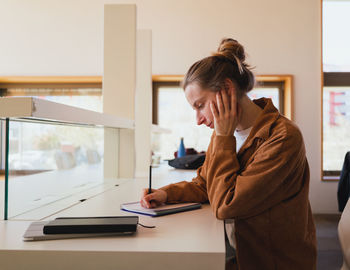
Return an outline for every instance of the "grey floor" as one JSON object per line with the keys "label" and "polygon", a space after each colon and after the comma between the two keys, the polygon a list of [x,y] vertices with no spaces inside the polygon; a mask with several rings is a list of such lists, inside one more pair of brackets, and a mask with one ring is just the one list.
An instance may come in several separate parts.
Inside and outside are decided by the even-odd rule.
{"label": "grey floor", "polygon": [[337,232],[337,228],[340,216],[341,215],[314,215],[314,218],[316,226],[318,249],[317,270],[338,270],[341,268],[343,260]]}

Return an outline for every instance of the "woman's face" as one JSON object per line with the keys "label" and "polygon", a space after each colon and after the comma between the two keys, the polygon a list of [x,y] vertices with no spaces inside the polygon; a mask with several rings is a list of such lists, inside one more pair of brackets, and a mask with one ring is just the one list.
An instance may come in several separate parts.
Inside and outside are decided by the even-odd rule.
{"label": "woman's face", "polygon": [[214,128],[214,118],[211,111],[210,106],[210,101],[213,101],[216,105],[216,93],[212,91],[203,89],[195,83],[193,83],[186,86],[185,91],[185,95],[187,100],[192,107],[196,112],[196,119],[198,125],[204,124],[212,129]]}

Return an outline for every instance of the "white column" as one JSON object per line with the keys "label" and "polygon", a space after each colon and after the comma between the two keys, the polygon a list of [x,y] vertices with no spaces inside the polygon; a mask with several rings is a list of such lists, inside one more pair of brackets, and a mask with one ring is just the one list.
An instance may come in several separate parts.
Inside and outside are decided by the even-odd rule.
{"label": "white column", "polygon": [[[135,102],[136,61],[136,5],[107,4],[104,10],[104,63],[103,86],[103,112],[117,116],[134,120]],[[105,161],[104,173],[106,177],[124,177],[129,178],[134,176],[135,163],[134,142],[134,130],[121,129],[119,132],[119,152],[116,145],[114,140],[106,130],[105,139],[105,157],[112,158],[109,163]]]}
{"label": "white column", "polygon": [[136,84],[135,107],[135,150],[136,160],[135,177],[147,177],[150,163],[151,165],[151,139],[152,117],[152,34],[151,30],[137,30],[137,44],[136,49],[137,55],[136,64]]}

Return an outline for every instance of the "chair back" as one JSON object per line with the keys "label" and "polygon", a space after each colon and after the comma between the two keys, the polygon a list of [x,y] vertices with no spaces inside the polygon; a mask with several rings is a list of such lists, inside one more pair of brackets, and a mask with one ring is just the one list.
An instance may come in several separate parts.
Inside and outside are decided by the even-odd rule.
{"label": "chair back", "polygon": [[341,247],[343,255],[343,265],[341,269],[342,270],[350,270],[350,200],[349,200],[346,205],[340,219],[338,226],[338,234]]}

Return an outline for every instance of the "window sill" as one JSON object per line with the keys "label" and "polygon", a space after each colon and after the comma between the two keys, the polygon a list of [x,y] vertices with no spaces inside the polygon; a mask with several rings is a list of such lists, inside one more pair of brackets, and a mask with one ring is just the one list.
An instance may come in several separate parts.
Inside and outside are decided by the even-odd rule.
{"label": "window sill", "polygon": [[323,181],[339,181],[340,177],[339,175],[337,176],[327,176],[323,175],[322,178]]}

